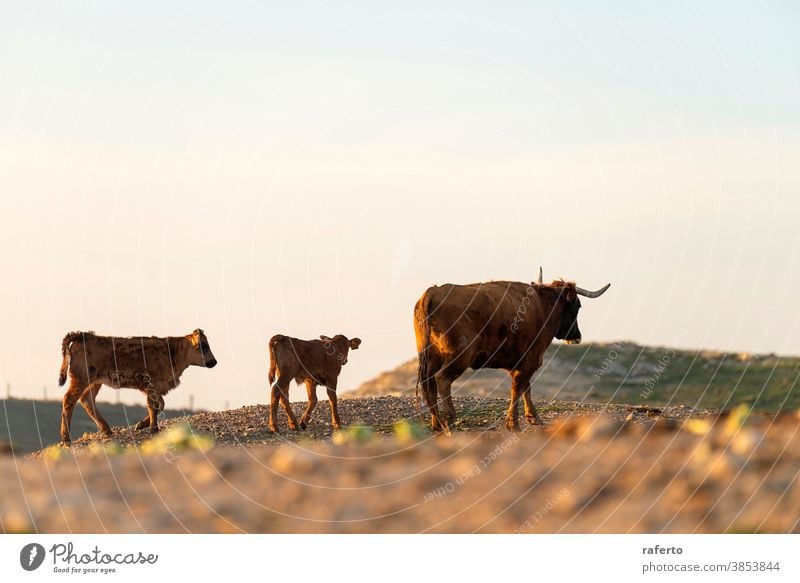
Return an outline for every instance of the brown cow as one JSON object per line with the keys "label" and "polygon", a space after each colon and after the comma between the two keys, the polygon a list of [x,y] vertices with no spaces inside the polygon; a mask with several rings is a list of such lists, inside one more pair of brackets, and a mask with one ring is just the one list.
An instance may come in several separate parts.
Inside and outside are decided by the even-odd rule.
{"label": "brown cow", "polygon": [[447,429],[455,420],[456,416],[451,397],[451,383],[468,369],[492,368],[507,370],[512,378],[511,400],[506,419],[506,427],[510,430],[519,429],[517,410],[520,397],[524,397],[526,418],[531,424],[541,422],[530,396],[530,379],[542,364],[545,351],[555,337],[570,343],[580,343],[581,337],[576,317],[581,306],[578,296],[597,297],[603,294],[611,284],[593,293],[576,286],[574,282],[555,281],[550,284],[543,284],[540,268],[539,282],[529,283],[502,281],[464,285],[447,284],[429,288],[416,303],[414,314],[415,331],[419,362],[418,383],[431,413],[433,430]]}
{"label": "brown cow", "polygon": [[338,413],[336,389],[338,379],[342,366],[346,364],[349,350],[357,350],[362,341],[358,338],[349,339],[340,333],[332,338],[322,335],[319,340],[302,340],[282,335],[274,335],[269,342],[270,359],[269,380],[271,388],[271,396],[269,426],[271,431],[277,432],[277,410],[279,400],[287,415],[290,429],[294,430],[298,429],[298,423],[292,411],[289,400],[289,385],[293,379],[299,384],[305,383],[308,395],[308,404],[299,424],[300,428],[305,429],[318,400],[316,394],[317,385],[326,386],[330,403],[333,427],[338,430],[341,424]]}
{"label": "brown cow", "polygon": [[74,406],[78,400],[102,433],[108,437],[112,434],[109,425],[96,408],[95,398],[103,383],[116,389],[125,388],[138,389],[146,395],[148,415],[134,427],[138,430],[149,426],[152,433],[158,432],[157,416],[164,408],[164,395],[179,384],[182,373],[191,365],[213,368],[217,363],[204,332],[199,329],[188,335],[179,337],[115,337],[99,336],[92,332],[73,332],[66,335],[62,342],[62,364],[58,384],[63,387],[69,375],[70,384],[63,398],[61,424],[61,439],[64,444],[69,444],[71,419]]}

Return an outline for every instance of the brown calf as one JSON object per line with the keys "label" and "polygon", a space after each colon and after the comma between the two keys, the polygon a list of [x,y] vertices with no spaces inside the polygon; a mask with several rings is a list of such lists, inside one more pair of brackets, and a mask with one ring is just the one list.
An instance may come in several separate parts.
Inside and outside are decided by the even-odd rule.
{"label": "brown calf", "polygon": [[338,413],[336,392],[337,382],[342,366],[346,364],[349,350],[357,350],[362,340],[356,338],[350,339],[340,334],[332,338],[322,335],[319,340],[301,340],[282,335],[273,336],[269,343],[270,358],[269,381],[271,388],[271,397],[269,426],[271,431],[277,432],[277,408],[280,401],[287,415],[290,429],[295,430],[299,427],[289,402],[289,385],[293,379],[299,384],[305,383],[308,394],[308,406],[299,423],[300,428],[305,429],[317,402],[316,389],[318,384],[326,387],[330,402],[333,428],[338,429],[341,425]]}
{"label": "brown calf", "polygon": [[189,365],[213,368],[217,363],[204,332],[199,329],[188,335],[179,337],[133,337],[129,338],[98,336],[92,332],[73,332],[66,335],[62,342],[62,364],[58,384],[63,387],[69,375],[70,384],[63,398],[61,422],[61,439],[64,444],[69,444],[71,419],[74,406],[78,400],[102,433],[108,436],[112,433],[108,424],[96,408],[95,398],[103,384],[116,388],[136,388],[146,395],[148,415],[136,425],[136,429],[142,429],[149,426],[152,433],[158,432],[157,414],[164,409],[164,395],[179,384],[181,375]]}

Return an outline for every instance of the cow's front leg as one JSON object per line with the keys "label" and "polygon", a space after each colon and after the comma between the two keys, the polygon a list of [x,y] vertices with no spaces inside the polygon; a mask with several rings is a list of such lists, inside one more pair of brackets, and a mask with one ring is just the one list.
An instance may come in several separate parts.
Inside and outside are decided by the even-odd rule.
{"label": "cow's front leg", "polygon": [[532,424],[543,424],[531,399],[531,380],[533,373],[525,371],[514,370],[509,373],[512,379],[512,389],[514,386],[517,390],[517,400],[521,397],[524,399],[525,412],[526,420]]}
{"label": "cow's front leg", "polygon": [[338,402],[336,390],[336,385],[335,383],[327,387],[327,392],[331,409],[332,423],[333,428],[336,430],[340,429],[341,424],[338,412]]}
{"label": "cow's front leg", "polygon": [[510,403],[506,418],[506,428],[511,431],[519,430],[518,413],[518,405],[523,392],[521,388],[523,379],[521,377],[518,371],[511,372],[512,381],[511,388]]}
{"label": "cow's front leg", "polygon": [[531,399],[531,386],[529,382],[527,386],[523,392],[526,420],[533,425],[543,425],[544,423]]}
{"label": "cow's front leg", "polygon": [[306,380],[305,383],[307,389],[308,399],[307,407],[299,423],[301,429],[306,429],[308,422],[310,422],[311,415],[318,402],[318,399],[316,393],[317,384],[312,380]]}

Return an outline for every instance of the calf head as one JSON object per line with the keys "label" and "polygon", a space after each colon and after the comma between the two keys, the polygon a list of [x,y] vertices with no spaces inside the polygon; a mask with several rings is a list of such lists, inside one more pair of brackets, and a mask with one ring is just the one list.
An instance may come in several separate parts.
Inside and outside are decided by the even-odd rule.
{"label": "calf head", "polygon": [[217,361],[212,352],[206,335],[202,329],[197,329],[186,338],[190,341],[192,349],[190,352],[190,364],[208,368],[212,368],[217,365]]}
{"label": "calf head", "polygon": [[361,339],[357,338],[348,339],[345,335],[339,334],[331,338],[324,335],[320,335],[320,339],[324,341],[324,346],[327,354],[336,357],[342,366],[347,364],[349,350],[354,350],[358,349],[361,343]]}

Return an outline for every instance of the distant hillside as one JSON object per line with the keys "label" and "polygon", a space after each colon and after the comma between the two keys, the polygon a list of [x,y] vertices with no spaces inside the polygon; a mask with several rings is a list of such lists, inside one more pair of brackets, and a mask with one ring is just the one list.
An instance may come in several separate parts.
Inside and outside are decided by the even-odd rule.
{"label": "distant hillside", "polygon": [[[0,441],[12,442],[16,453],[24,453],[34,451],[60,441],[61,401],[47,401],[11,398],[0,401]],[[147,414],[146,407],[100,402],[98,408],[112,427],[135,424]],[[74,410],[71,429],[73,439],[79,438],[86,432],[97,432],[96,424],[90,419],[81,406],[77,405]],[[190,412],[179,410],[167,410],[159,416],[160,419],[185,415]]]}
{"label": "distant hillside", "polygon": [[[556,398],[562,400],[586,400],[618,403],[681,404],[704,408],[722,408],[745,402],[758,410],[771,411],[800,408],[800,390],[797,385],[800,372],[800,358],[710,351],[693,351],[656,347],[647,347],[628,342],[573,345],[554,344],[548,349],[543,367],[533,380],[534,398]],[[412,395],[415,390],[418,363],[415,358],[366,382],[344,396]],[[505,371],[486,369],[477,371],[468,370],[453,386],[455,395],[508,397],[510,382]]]}

